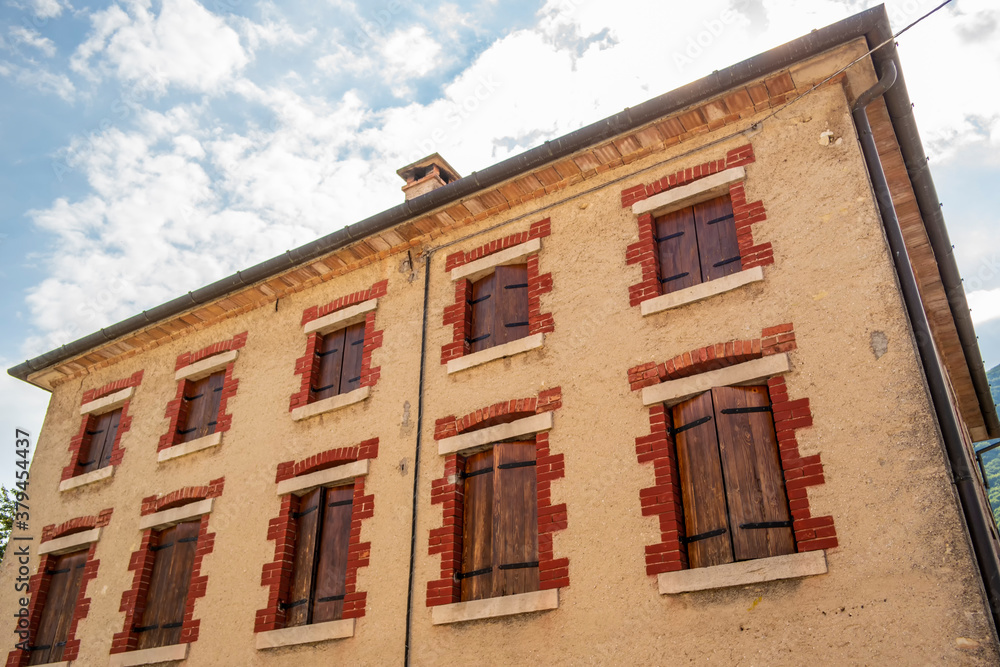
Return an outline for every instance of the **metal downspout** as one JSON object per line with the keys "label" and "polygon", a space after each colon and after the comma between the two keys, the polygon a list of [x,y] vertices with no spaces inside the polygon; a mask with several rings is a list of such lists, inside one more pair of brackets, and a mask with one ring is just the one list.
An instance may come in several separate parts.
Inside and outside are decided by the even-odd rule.
{"label": "metal downspout", "polygon": [[994,537],[992,518],[984,513],[972,463],[964,444],[959,422],[952,405],[916,280],[907,252],[903,235],[893,204],[888,184],[879,156],[866,111],[867,106],[891,88],[896,81],[897,69],[892,59],[883,61],[880,80],[871,88],[860,95],[852,107],[852,114],[876,198],[901,289],[908,317],[912,328],[945,447],[957,493],[978,565],[992,618],[995,637],[1000,621],[1000,559]]}

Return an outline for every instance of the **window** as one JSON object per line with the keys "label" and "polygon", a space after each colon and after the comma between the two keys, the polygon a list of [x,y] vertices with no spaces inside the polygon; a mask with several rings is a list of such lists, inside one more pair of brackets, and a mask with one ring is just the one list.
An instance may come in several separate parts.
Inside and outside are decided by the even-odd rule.
{"label": "window", "polygon": [[75,474],[78,475],[88,473],[110,465],[113,447],[118,431],[122,410],[121,408],[114,411],[90,417],[85,432],[86,437],[80,451]]}
{"label": "window", "polygon": [[299,499],[299,510],[293,516],[297,521],[297,535],[292,579],[288,602],[284,604],[287,627],[327,622],[341,619],[343,613],[354,489],[353,485],[328,488],[320,487],[307,492]]}
{"label": "window", "polygon": [[529,331],[529,320],[527,264],[497,266],[492,274],[473,282],[471,306],[472,334],[468,340],[471,352],[476,352],[526,337]]}
{"label": "window", "polygon": [[55,560],[55,565],[44,573],[50,577],[48,591],[34,643],[30,648],[31,652],[28,665],[38,665],[60,662],[69,634],[71,624],[75,609],[88,552],[84,550],[64,555]]}
{"label": "window", "polygon": [[184,427],[178,429],[179,443],[188,442],[211,434],[215,432],[225,376],[225,371],[221,371],[204,378],[194,381],[186,381],[183,399],[186,406],[186,419]]}
{"label": "window", "polygon": [[664,294],[676,291],[741,271],[741,258],[736,236],[734,216],[730,199],[727,195],[657,217],[654,222],[660,270],[660,282]]}
{"label": "window", "polygon": [[672,407],[671,413],[680,476],[689,566],[694,568],[795,553],[796,549],[768,393],[767,386],[716,387]]}
{"label": "window", "polygon": [[539,591],[537,503],[535,459],[535,442],[508,442],[495,444],[490,450],[466,456],[464,472],[464,515],[461,584],[461,600],[466,601]]}
{"label": "window", "polygon": [[315,354],[319,359],[319,365],[310,389],[311,401],[317,401],[360,388],[363,350],[365,335],[365,322],[361,322],[339,330],[323,335],[317,345]]}
{"label": "window", "polygon": [[139,633],[138,650],[178,644],[180,640],[186,602],[198,540],[200,520],[177,523],[176,525],[155,532],[155,545],[150,548],[154,553],[154,561],[140,626],[134,628],[134,632]]}

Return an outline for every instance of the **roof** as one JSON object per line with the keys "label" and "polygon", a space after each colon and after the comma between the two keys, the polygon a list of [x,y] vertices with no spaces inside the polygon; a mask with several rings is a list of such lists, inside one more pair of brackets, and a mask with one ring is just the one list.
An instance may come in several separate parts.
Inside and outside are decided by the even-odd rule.
{"label": "roof", "polygon": [[[811,33],[532,149],[275,257],[10,368],[8,374],[50,390],[60,383],[239,312],[243,312],[420,244],[427,237],[480,219],[627,163],[660,147],[672,145],[765,108],[781,104],[799,93],[792,71],[797,63],[858,39],[866,39],[870,49],[892,36],[884,6],[878,6]],[[905,85],[901,80],[885,97],[886,118],[897,138],[902,167],[915,166],[900,172],[916,203],[910,231],[919,252],[911,260],[930,264],[917,269],[922,279],[921,292],[933,323],[967,424],[1000,438],[1000,427],[951,246],[912,115]],[[899,60],[892,42],[871,55],[876,66],[886,59]]]}

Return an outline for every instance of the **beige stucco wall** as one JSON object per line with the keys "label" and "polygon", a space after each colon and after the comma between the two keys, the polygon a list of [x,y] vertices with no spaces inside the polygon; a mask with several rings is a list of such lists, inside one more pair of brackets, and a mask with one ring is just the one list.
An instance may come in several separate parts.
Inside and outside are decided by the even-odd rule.
{"label": "beige stucco wall", "polygon": [[[911,339],[842,87],[819,89],[746,138],[727,127],[464,229],[435,239],[431,245],[456,244],[432,254],[422,446],[419,467],[411,658],[414,664],[578,663],[859,664],[995,664],[998,657]],[[31,470],[32,530],[37,540],[43,525],[116,508],[99,544],[100,572],[87,591],[94,602],[77,635],[83,640],[79,664],[105,665],[113,633],[122,630],[121,593],[132,584],[127,560],[139,543],[139,499],[226,476],[226,487],[211,516],[216,548],[203,562],[209,590],[194,608],[202,630],[187,662],[196,665],[400,664],[403,659],[417,412],[424,266],[408,269],[393,257],[281,301],[177,340],[56,388]],[[792,398],[809,397],[816,425],[797,433],[803,455],[822,454],[827,484],[809,489],[814,516],[833,514],[841,546],[828,552],[830,571],[824,576],[667,597],[658,595],[655,578],[645,575],[644,546],[659,540],[657,519],[640,515],[639,490],[653,484],[652,466],[636,463],[633,438],[649,433],[648,414],[626,380],[627,368],[723,340],[758,337],[763,327],[793,321],[798,344],[787,381]],[[430,484],[444,469],[433,438],[434,420],[557,385],[564,393],[550,436],[552,452],[565,454],[566,477],[553,483],[552,502],[568,504],[569,528],[555,534],[555,557],[569,557],[571,586],[562,590],[558,611],[449,626],[432,626],[425,602],[426,582],[439,577],[440,558],[427,556],[428,532],[441,524],[441,508],[430,504]],[[257,652],[253,647],[254,613],[265,605],[268,590],[259,584],[262,565],[274,556],[266,525],[279,510],[274,481],[276,464],[372,437],[381,439],[365,488],[375,496],[375,515],[364,523],[362,539],[372,543],[370,566],[359,571],[357,589],[368,592],[367,612],[353,638],[311,646]],[[765,281],[646,319],[628,305],[628,286],[638,281],[639,267],[625,265],[625,247],[637,240],[636,218],[620,207],[620,190],[721,156],[750,140],[758,160],[747,167],[747,201],[763,200],[769,220],[755,226],[755,242],[773,242],[776,264],[765,268]],[[542,297],[542,312],[552,312],[556,326],[541,349],[448,376],[440,362],[440,346],[451,340],[452,329],[441,325],[443,309],[454,301],[454,286],[444,268],[445,255],[517,231],[549,216],[553,235],[542,240],[541,271],[553,273],[554,290]],[[389,294],[379,300],[376,323],[385,342],[373,355],[383,374],[367,402],[296,424],[288,414],[288,398],[300,385],[293,368],[306,343],[300,326],[301,310],[361,289],[387,277]],[[155,444],[168,425],[163,410],[175,393],[174,358],[244,331],[250,334],[234,368],[241,385],[228,410],[235,418],[220,447],[157,465]],[[141,369],[146,373],[129,409],[133,427],[122,439],[127,453],[111,481],[63,494],[56,491],[70,440],[78,431],[81,393]],[[13,572],[9,560],[0,571],[0,618],[14,618]],[[876,360],[869,344],[875,330],[888,336],[888,353]],[[868,65],[851,75],[852,90],[862,90],[874,80]],[[821,147],[819,134],[829,128],[842,143]],[[515,221],[492,232],[459,240],[506,220]]]}

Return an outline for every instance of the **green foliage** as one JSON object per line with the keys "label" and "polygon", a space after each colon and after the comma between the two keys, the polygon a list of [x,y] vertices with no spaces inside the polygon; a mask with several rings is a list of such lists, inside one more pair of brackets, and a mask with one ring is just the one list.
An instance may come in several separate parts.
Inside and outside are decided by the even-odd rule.
{"label": "green foliage", "polygon": [[12,528],[13,521],[16,508],[14,490],[8,489],[0,484],[0,561],[2,561]]}

